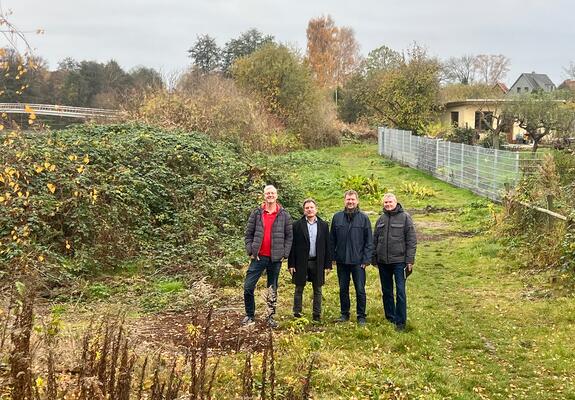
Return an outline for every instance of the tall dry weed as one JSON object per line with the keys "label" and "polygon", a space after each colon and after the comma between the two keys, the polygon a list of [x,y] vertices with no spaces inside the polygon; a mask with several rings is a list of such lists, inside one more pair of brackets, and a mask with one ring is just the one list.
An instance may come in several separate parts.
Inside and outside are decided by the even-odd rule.
{"label": "tall dry weed", "polygon": [[239,89],[233,81],[216,74],[210,75],[200,75],[196,72],[192,71],[181,76],[173,90],[160,89],[145,94],[140,101],[132,105],[129,113],[136,121],[166,128],[202,132],[215,139],[240,143],[253,150],[280,153],[301,147],[296,137],[287,133],[278,119],[266,111],[263,106]]}

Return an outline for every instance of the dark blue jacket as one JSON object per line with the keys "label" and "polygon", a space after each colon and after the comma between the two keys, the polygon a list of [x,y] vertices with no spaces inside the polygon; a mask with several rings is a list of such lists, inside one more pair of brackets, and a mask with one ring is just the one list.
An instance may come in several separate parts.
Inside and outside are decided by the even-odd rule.
{"label": "dark blue jacket", "polygon": [[344,211],[340,211],[333,216],[330,233],[332,246],[332,253],[336,262],[342,264],[360,265],[361,264],[369,264],[372,258],[373,244],[371,224],[367,215],[359,211],[355,213],[353,219],[349,220]]}

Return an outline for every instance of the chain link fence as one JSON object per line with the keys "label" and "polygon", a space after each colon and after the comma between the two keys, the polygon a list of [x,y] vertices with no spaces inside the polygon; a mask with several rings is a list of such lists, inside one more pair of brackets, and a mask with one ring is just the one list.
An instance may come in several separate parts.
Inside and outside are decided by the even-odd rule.
{"label": "chain link fence", "polygon": [[529,152],[516,152],[491,149],[412,135],[411,131],[406,131],[388,128],[378,128],[378,134],[379,154],[414,168],[425,171],[442,180],[459,187],[469,189],[475,193],[497,201],[501,200],[506,188],[515,186],[522,174],[531,172],[536,168],[540,160],[537,154]]}

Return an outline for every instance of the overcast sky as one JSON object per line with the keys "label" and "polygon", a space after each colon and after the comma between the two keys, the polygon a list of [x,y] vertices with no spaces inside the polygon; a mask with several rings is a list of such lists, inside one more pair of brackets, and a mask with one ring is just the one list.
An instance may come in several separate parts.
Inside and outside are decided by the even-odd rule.
{"label": "overcast sky", "polygon": [[511,59],[511,69],[505,80],[509,86],[523,72],[546,73],[558,86],[565,77],[564,68],[575,61],[575,0],[569,0],[330,0],[154,0],[0,0],[3,11],[12,10],[11,20],[22,31],[45,30],[43,35],[27,34],[36,53],[48,60],[50,68],[55,68],[59,60],[69,57],[79,60],[94,60],[102,62],[114,59],[126,70],[139,65],[154,67],[166,75],[185,69],[189,65],[188,50],[199,34],[210,34],[221,44],[252,27],[275,37],[278,41],[291,44],[305,50],[306,42],[305,31],[310,18],[330,14],[338,26],[348,26],[354,29],[363,54],[384,44],[396,50],[404,49],[414,41],[426,46],[430,54],[442,59],[465,54],[503,54]]}

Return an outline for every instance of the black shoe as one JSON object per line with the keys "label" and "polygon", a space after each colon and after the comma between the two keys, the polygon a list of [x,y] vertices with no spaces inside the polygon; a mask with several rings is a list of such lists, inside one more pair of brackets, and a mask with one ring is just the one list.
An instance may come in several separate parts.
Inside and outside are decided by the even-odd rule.
{"label": "black shoe", "polygon": [[404,332],[406,329],[406,325],[404,324],[397,324],[395,329],[396,329],[397,332]]}
{"label": "black shoe", "polygon": [[313,322],[317,323],[321,322],[321,320],[319,316],[313,316],[312,319]]}
{"label": "black shoe", "polygon": [[302,316],[302,314],[300,313],[295,313],[293,314],[294,318],[301,318]]}
{"label": "black shoe", "polygon": [[357,322],[360,327],[364,327],[366,324],[366,319],[364,318],[358,318]]}
{"label": "black shoe", "polygon": [[346,316],[342,315],[337,319],[334,321],[337,323],[341,323],[350,321],[349,320],[349,316]]}

